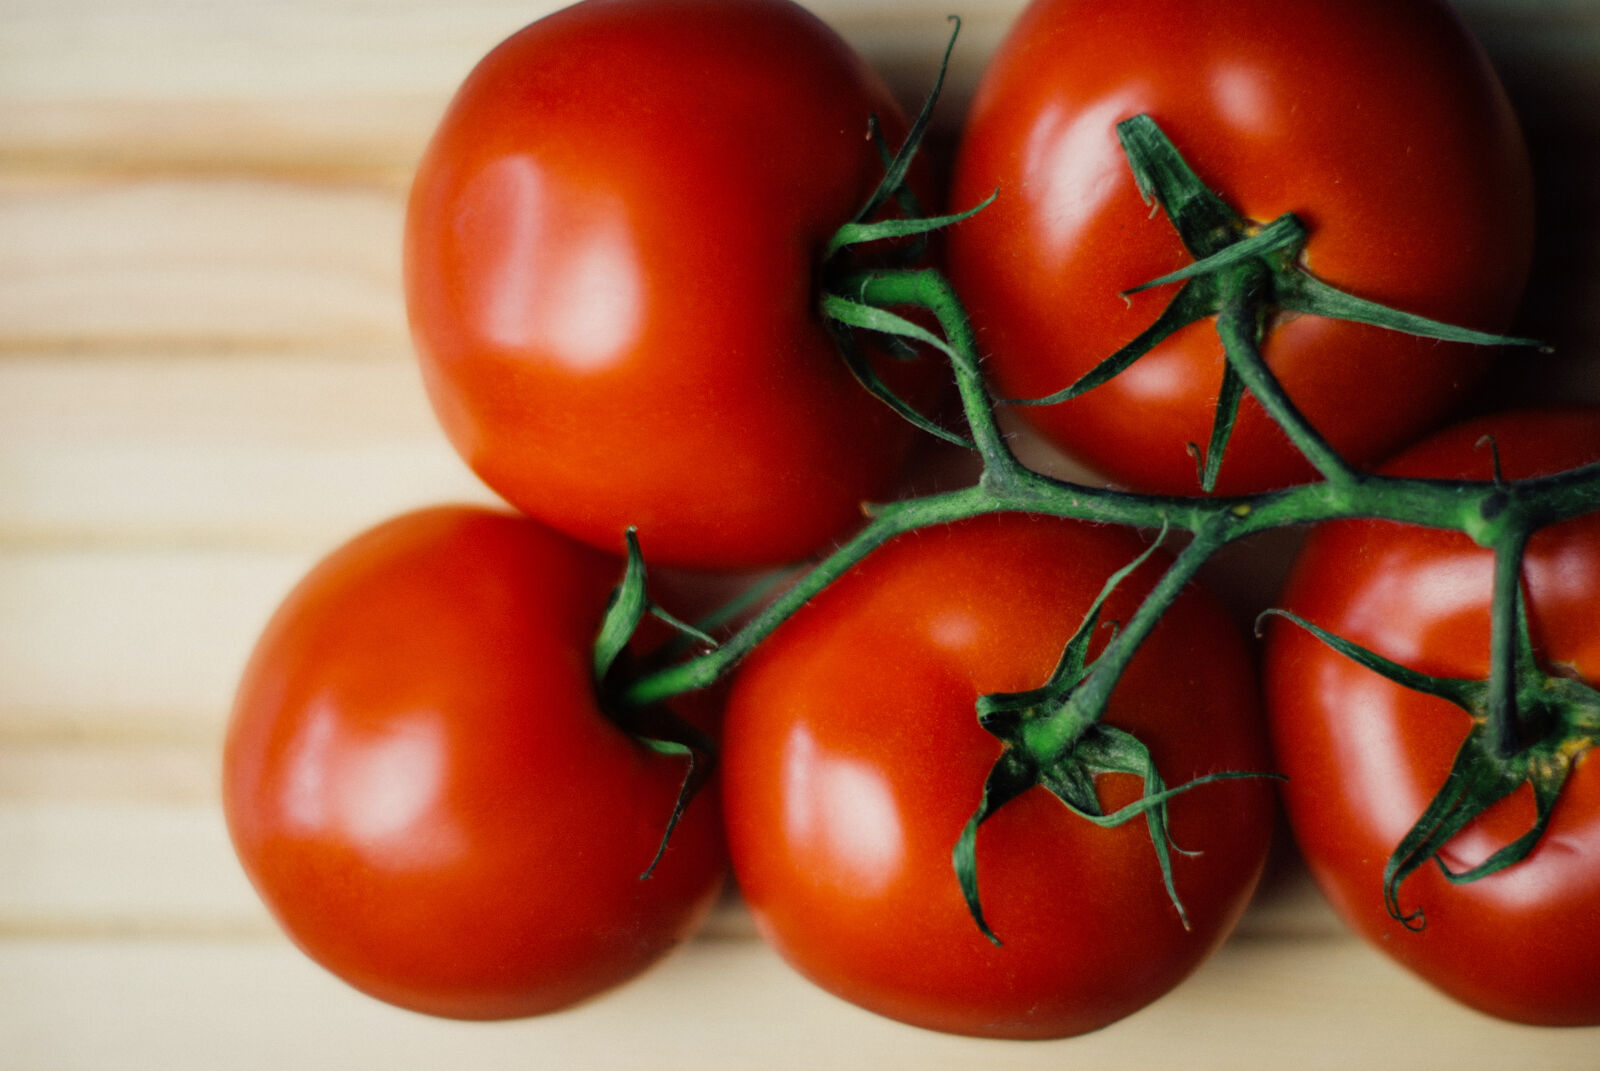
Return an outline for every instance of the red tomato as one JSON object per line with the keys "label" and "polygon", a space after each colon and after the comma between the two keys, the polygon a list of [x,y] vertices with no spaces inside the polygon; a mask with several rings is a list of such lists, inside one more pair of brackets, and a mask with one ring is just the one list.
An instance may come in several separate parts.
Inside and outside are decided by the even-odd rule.
{"label": "red tomato", "polygon": [[[886,493],[916,432],[856,383],[817,310],[819,260],[825,241],[863,206],[885,170],[868,125],[876,114],[896,147],[905,125],[886,88],[853,51],[819,20],[788,0],[586,0],[536,22],[494,49],[467,78],[444,117],[417,172],[406,227],[405,294],[428,391],[449,438],[480,477],[520,509],[602,548],[620,550],[625,528],[636,525],[649,561],[717,569],[769,564],[806,557],[860,522],[862,501]],[[888,362],[880,373],[910,401],[947,376],[934,362]]]}
{"label": "red tomato", "polygon": [[716,803],[702,796],[692,801],[652,877],[641,881],[662,836],[685,771],[684,760],[659,755],[632,739],[600,712],[591,678],[591,643],[620,564],[526,519],[477,509],[440,508],[401,516],[353,540],[323,561],[291,594],[267,627],[242,678],[226,743],[223,800],[234,846],[255,888],[289,935],[311,957],[355,987],[393,1004],[437,1015],[473,1019],[527,1016],[561,1008],[627,980],[687,938],[710,910],[725,863]]}
{"label": "red tomato", "polygon": [[[977,872],[986,918],[1003,944],[997,948],[976,928],[951,867],[953,849],[1002,747],[976,720],[978,696],[1042,685],[1107,577],[1142,549],[1126,531],[1002,514],[900,537],[834,584],[772,635],[733,680],[727,714],[723,772],[729,844],[737,879],[763,934],[801,973],[841,997],[894,1019],[953,1033],[1018,1038],[1060,1037],[1093,1030],[1133,1012],[1172,988],[1220,944],[1241,913],[1262,869],[1274,812],[1271,783],[1254,779],[1201,785],[1171,801],[1174,843],[1197,854],[1172,856],[1176,887],[1194,928],[1186,931],[1166,891],[1143,818],[1106,831],[1081,818],[1037,786],[998,810],[977,834]],[[1218,770],[1267,770],[1251,659],[1231,619],[1203,592],[1191,588],[1141,650],[1115,692],[1107,721],[1141,737],[1169,786]],[[1147,567],[1113,596],[1102,620],[1125,619],[1153,577]],[[1136,800],[1140,781],[1114,773],[1096,783],[1104,808]]]}
{"label": "red tomato", "polygon": [[[1471,723],[1465,711],[1444,700],[1409,691],[1331,650],[1307,632],[1280,620],[1270,631],[1265,665],[1268,708],[1289,817],[1310,869],[1341,917],[1368,940],[1451,996],[1494,1015],[1534,1024],[1600,1024],[1600,760],[1580,757],[1539,846],[1521,863],[1470,884],[1451,884],[1431,863],[1415,871],[1397,890],[1402,909],[1423,911],[1425,927],[1413,933],[1386,913],[1383,866],[1442,785]],[[1483,679],[1488,675],[1493,554],[1460,534],[1386,522],[1350,521],[1318,527],[1298,558],[1282,605],[1310,621],[1393,660],[1430,675]],[[1524,574],[1532,634],[1544,666],[1600,683],[1600,515],[1589,515],[1536,533],[1528,548]],[[1386,469],[1399,474],[1486,480],[1491,477],[1491,456],[1479,439],[1494,434],[1508,479],[1551,473],[1600,459],[1600,409],[1513,413],[1465,423],[1408,451]],[[1444,862],[1460,872],[1530,828],[1535,813],[1526,787],[1484,814],[1444,847]]]}
{"label": "red tomato", "polygon": [[[1494,73],[1476,44],[1441,0],[1035,0],[1017,22],[985,73],[967,123],[953,182],[953,204],[972,205],[999,188],[996,202],[950,234],[949,270],[974,319],[1000,395],[1035,399],[1061,391],[1147,328],[1176,290],[1171,285],[1123,298],[1120,294],[1191,262],[1171,224],[1142,200],[1114,131],[1118,121],[1150,113],[1206,183],[1243,216],[1265,222],[1292,211],[1310,228],[1302,264],[1325,283],[1406,311],[1483,330],[1504,330],[1520,293],[1531,249],[1531,183],[1518,126]],[[1491,351],[1309,316],[1276,321],[1265,342],[1265,359],[1309,419],[1347,459],[1358,465],[1379,460],[1428,429],[1483,371]],[[1122,485],[1164,493],[1195,494],[1200,486],[1187,444],[1207,445],[1224,361],[1211,319],[1185,327],[1114,380],[1066,403],[1020,410],[1044,437]],[[1218,491],[1243,493],[1303,481],[1313,472],[1252,399],[1247,398],[1220,471]]]}

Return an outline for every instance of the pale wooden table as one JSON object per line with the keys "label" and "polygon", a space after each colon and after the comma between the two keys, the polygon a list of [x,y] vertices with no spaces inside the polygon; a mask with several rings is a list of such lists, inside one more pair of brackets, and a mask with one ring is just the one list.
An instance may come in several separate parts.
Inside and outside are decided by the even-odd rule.
{"label": "pale wooden table", "polygon": [[[1233,942],[1185,987],[1148,1010],[1096,1036],[1050,1045],[968,1042],[897,1026],[840,1003],[797,980],[757,939],[736,902],[726,903],[707,934],[645,979],[581,1010],[544,1020],[486,1027],[436,1022],[366,1001],[303,960],[272,927],[233,863],[216,803],[217,750],[236,672],[268,610],[314,558],[356,530],[415,504],[484,497],[436,432],[410,361],[397,273],[401,206],[410,168],[447,95],[484,49],[552,5],[544,0],[387,3],[9,0],[0,3],[0,1071],[377,1068],[1156,1067],[1600,1067],[1600,1030],[1545,1032],[1500,1025],[1447,1003],[1341,932],[1289,854]],[[1461,0],[1513,89],[1538,156],[1548,227],[1525,327],[1561,346],[1541,393],[1600,399],[1600,0]],[[1018,2],[830,1],[813,5],[875,61],[908,101],[921,95],[944,40],[947,6],[968,16],[944,115],[954,116]]]}

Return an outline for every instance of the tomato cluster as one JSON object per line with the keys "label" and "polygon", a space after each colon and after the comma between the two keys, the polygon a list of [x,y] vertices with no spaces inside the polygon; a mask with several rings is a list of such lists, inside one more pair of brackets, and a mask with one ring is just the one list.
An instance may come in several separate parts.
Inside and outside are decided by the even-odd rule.
{"label": "tomato cluster", "polygon": [[[1249,519],[1263,492],[1329,475],[1281,419],[1299,413],[1350,466],[1373,464],[1436,424],[1487,365],[1488,349],[1282,308],[1254,315],[1261,358],[1284,392],[1271,415],[1249,392],[1224,422],[1235,354],[1217,340],[1235,293],[1277,285],[1235,271],[1224,285],[1170,273],[1250,245],[1291,214],[1308,238],[1257,260],[1413,316],[1499,331],[1514,313],[1531,253],[1531,181],[1515,118],[1484,55],[1440,0],[1034,0],[993,57],[953,164],[947,246],[914,236],[936,182],[900,151],[918,137],[876,74],[830,28],[790,0],[582,0],[519,31],[486,56],[458,90],[418,168],[405,221],[405,293],[427,393],[460,456],[513,510],[439,506],[392,519],[333,552],[292,592],[268,625],[241,679],[224,755],[224,804],[236,851],[264,902],[307,955],[374,997],[437,1016],[499,1018],[549,1013],[620,985],[690,936],[711,908],[729,867],[763,935],[805,977],[875,1012],[932,1029],[993,1037],[1068,1037],[1123,1019],[1177,985],[1225,940],[1252,897],[1268,851],[1281,769],[1290,819],[1312,870],[1349,923],[1455,997],[1499,1015],[1536,1022],[1600,1022],[1600,783],[1575,747],[1588,722],[1536,727],[1573,768],[1541,843],[1519,864],[1463,886],[1444,879],[1515,839],[1530,821],[1514,793],[1438,848],[1439,869],[1384,870],[1446,777],[1473,715],[1376,675],[1317,629],[1426,675],[1489,678],[1495,557],[1460,532],[1343,519],[1314,533],[1286,591],[1266,648],[1264,717],[1254,656],[1231,612],[1193,581],[1208,535],[1171,555],[1135,519],[1177,515],[1174,499],[1034,483],[990,469],[969,494],[895,500],[907,458],[942,413],[947,367],[881,338],[922,339],[1022,405],[1036,432],[1132,491],[1193,496],[1206,442],[1227,518]],[[1525,665],[1587,689],[1600,675],[1592,608],[1600,590],[1600,529],[1593,514],[1534,534],[1525,564]],[[1588,412],[1501,418],[1450,433],[1393,463],[1390,475],[1503,482],[1600,461],[1600,418]],[[717,637],[680,621],[644,589],[642,560],[700,578],[822,559]],[[1204,185],[1197,230],[1129,169],[1117,132],[1134,115],[1154,120]],[[899,315],[870,305],[873,272],[924,272],[941,254],[965,312]],[[986,411],[961,392],[985,465],[1009,456]],[[1142,335],[1151,342],[1095,387],[1061,394]],[[1397,897],[1423,905],[1428,926],[1393,910]],[[1160,328],[1179,302],[1194,322]]]}

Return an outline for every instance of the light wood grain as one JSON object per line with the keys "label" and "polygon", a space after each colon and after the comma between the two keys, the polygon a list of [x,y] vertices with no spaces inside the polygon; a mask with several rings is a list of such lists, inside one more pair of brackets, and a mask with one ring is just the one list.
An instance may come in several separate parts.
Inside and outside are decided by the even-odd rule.
{"label": "light wood grain", "polygon": [[406,330],[399,280],[401,193],[391,188],[233,178],[28,178],[0,185],[0,280],[0,328],[6,348],[82,352],[111,346],[167,353],[253,345],[293,350],[314,344],[403,343]]}
{"label": "light wood grain", "polygon": [[[565,1016],[502,1026],[452,1025],[394,1011],[351,992],[300,956],[275,929],[231,857],[217,799],[217,759],[234,682],[261,623],[313,560],[358,529],[417,504],[490,498],[441,438],[411,361],[399,284],[400,229],[409,171],[456,84],[487,47],[557,4],[554,0],[395,0],[382,4],[221,0],[10,0],[0,6],[0,1071],[498,1067],[601,1068],[1308,1067],[1594,1068],[1597,1031],[1535,1031],[1491,1021],[1453,1006],[1344,933],[1288,851],[1231,943],[1190,982],[1152,1008],[1096,1036],[1047,1046],[972,1042],[900,1027],[833,1000],[794,975],[762,944],[733,896],[703,935],[642,980]],[[1540,380],[1508,370],[1506,397],[1600,397],[1600,4],[1589,0],[1463,0],[1457,5],[1502,71],[1530,134],[1546,221],[1524,327],[1557,345]],[[909,105],[930,85],[954,9],[966,18],[937,128],[947,138],[1020,0],[943,5],[926,0],[820,0],[811,6],[868,55]],[[1213,570],[1244,608],[1270,597],[1270,576],[1237,555]]]}
{"label": "light wood grain", "polygon": [[30,354],[0,360],[0,537],[10,546],[327,545],[387,515],[438,501],[492,501],[492,497],[464,466],[439,431],[402,342],[372,350],[331,346],[323,352],[239,351],[210,356],[112,352],[90,355]]}

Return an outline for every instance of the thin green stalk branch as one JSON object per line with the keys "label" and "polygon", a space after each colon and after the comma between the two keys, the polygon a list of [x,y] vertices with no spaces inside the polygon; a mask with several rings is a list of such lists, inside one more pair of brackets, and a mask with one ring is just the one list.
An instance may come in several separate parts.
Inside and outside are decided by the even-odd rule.
{"label": "thin green stalk branch", "polygon": [[1070,749],[1089,727],[1099,721],[1119,680],[1134,656],[1183,589],[1194,580],[1199,570],[1228,539],[1218,533],[1202,531],[1177,554],[1128,620],[1122,623],[1047,730],[1034,738],[1058,756]]}
{"label": "thin green stalk branch", "polygon": [[947,279],[933,268],[860,273],[842,281],[838,289],[855,301],[880,307],[911,307],[927,311],[936,317],[944,336],[962,406],[974,444],[984,461],[986,473],[991,481],[1003,482],[1011,475],[1025,469],[1013,454],[994,415],[994,401],[981,374],[975,335],[965,308]]}
{"label": "thin green stalk branch", "polygon": [[1266,271],[1257,267],[1257,271],[1240,270],[1231,284],[1237,289],[1218,316],[1217,331],[1222,340],[1227,360],[1246,387],[1306,458],[1326,480],[1338,484],[1347,484],[1355,478],[1355,472],[1302,414],[1267,366],[1259,345],[1262,328],[1263,302],[1255,291],[1267,284]]}
{"label": "thin green stalk branch", "polygon": [[1530,532],[1525,526],[1513,524],[1507,527],[1504,535],[1495,547],[1495,565],[1491,609],[1490,665],[1488,713],[1491,749],[1498,758],[1510,759],[1523,749],[1524,735],[1518,708],[1518,654],[1522,623],[1521,604],[1522,564]]}
{"label": "thin green stalk branch", "polygon": [[1076,484],[1032,471],[1015,457],[995,417],[994,400],[982,378],[974,334],[964,307],[946,279],[931,268],[865,272],[840,281],[836,289],[850,301],[885,309],[899,307],[922,310],[937,318],[973,441],[985,464],[979,483],[963,490],[873,507],[870,522],[714,650],[639,677],[624,687],[621,699],[641,706],[713,684],[806,602],[888,540],[911,530],[996,512],[1022,512],[1147,529],[1172,528],[1194,536],[1088,678],[1081,709],[1095,717],[1134,650],[1205,561],[1222,546],[1267,530],[1348,518],[1376,518],[1465,532],[1486,545],[1502,538],[1508,521],[1499,515],[1510,492],[1525,531],[1600,508],[1600,465],[1509,485],[1388,477],[1358,472],[1348,467],[1296,410],[1262,360],[1256,340],[1256,314],[1247,300],[1230,301],[1218,320],[1225,339],[1231,339],[1230,358],[1249,388],[1327,479],[1285,489],[1241,496],[1158,496]]}
{"label": "thin green stalk branch", "polygon": [[1004,509],[1002,504],[977,486],[953,492],[894,502],[879,508],[873,520],[827,557],[812,567],[720,646],[701,656],[640,676],[621,690],[620,699],[629,705],[644,706],[687,692],[710,686],[812,598],[887,541],[908,531],[949,523]]}

